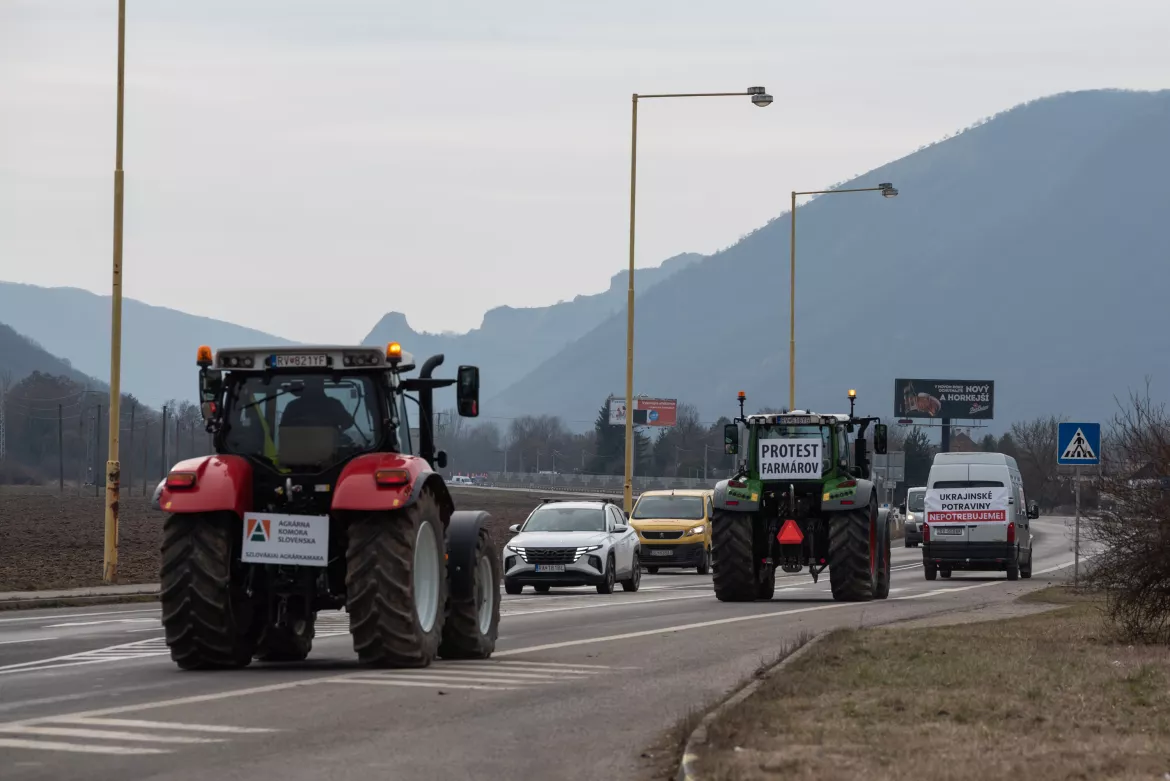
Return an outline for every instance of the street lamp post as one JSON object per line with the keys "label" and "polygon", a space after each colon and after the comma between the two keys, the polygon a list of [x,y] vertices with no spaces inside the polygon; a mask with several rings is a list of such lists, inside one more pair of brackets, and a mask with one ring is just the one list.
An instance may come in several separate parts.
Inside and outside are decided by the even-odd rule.
{"label": "street lamp post", "polygon": [[630,198],[628,290],[627,301],[627,332],[625,450],[624,491],[624,508],[627,515],[632,509],[632,479],[634,455],[633,403],[634,310],[635,223],[636,205],[636,178],[638,105],[641,99],[750,96],[752,103],[759,107],[766,107],[773,102],[772,96],[767,93],[764,87],[756,86],[742,92],[708,93],[681,93],[640,95],[636,93],[632,95]]}
{"label": "street lamp post", "polygon": [[791,195],[790,258],[790,334],[789,411],[795,409],[795,280],[796,258],[796,201],[798,196],[868,192],[880,192],[884,198],[892,198],[898,196],[898,191],[891,183],[885,182],[875,187],[812,191],[793,191]]}
{"label": "street lamp post", "polygon": [[116,110],[116,162],[114,174],[114,210],[111,315],[111,354],[108,451],[105,505],[103,582],[110,583],[117,582],[120,475],[119,447],[120,427],[120,375],[121,353],[123,214],[124,192],[123,161],[124,73],[125,55],[125,0],[118,1],[117,89]]}

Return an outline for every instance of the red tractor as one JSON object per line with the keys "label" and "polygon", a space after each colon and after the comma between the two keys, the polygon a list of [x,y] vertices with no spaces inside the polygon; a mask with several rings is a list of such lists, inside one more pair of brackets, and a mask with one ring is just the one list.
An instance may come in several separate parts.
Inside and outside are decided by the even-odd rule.
{"label": "red tractor", "polygon": [[[449,490],[435,469],[446,466],[446,454],[434,448],[432,391],[456,384],[459,415],[478,416],[479,368],[461,365],[456,380],[431,378],[443,355],[427,359],[416,378],[403,376],[415,369],[413,358],[393,342],[386,347],[295,347],[198,350],[201,411],[215,443],[215,454],[179,462],[168,473],[159,500],[165,520],[161,573],[162,618],[172,658],[183,669],[244,667],[254,658],[264,661],[302,661],[310,652],[318,610],[347,609],[354,647],[362,663],[394,667],[425,667],[435,658],[484,659],[493,653],[498,632],[500,557],[489,535],[487,512],[456,511]],[[418,443],[412,442],[408,401],[418,407]]]}

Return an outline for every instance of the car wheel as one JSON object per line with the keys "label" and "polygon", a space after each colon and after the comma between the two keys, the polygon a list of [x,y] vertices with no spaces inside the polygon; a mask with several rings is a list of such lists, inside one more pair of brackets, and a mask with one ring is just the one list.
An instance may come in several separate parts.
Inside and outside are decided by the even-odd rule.
{"label": "car wheel", "polygon": [[659,567],[655,566],[646,566],[646,571],[648,574],[655,575],[659,573]]}
{"label": "car wheel", "polygon": [[913,547],[912,543],[908,540],[910,539],[905,539],[904,544],[904,548],[909,548]]}
{"label": "car wheel", "polygon": [[641,567],[637,561],[637,557],[635,554],[634,562],[632,566],[630,576],[621,582],[624,591],[629,592],[637,592],[640,586],[641,572]]}
{"label": "car wheel", "polygon": [[949,568],[940,568],[940,574],[943,579],[947,579],[951,578],[952,574],[952,570]]}
{"label": "car wheel", "polygon": [[550,592],[551,586],[546,584],[534,585],[534,589],[537,593],[542,594],[546,594]]}
{"label": "car wheel", "polygon": [[615,564],[612,554],[607,560],[603,583],[596,585],[597,594],[613,594],[616,581]]}
{"label": "car wheel", "polygon": [[522,593],[523,587],[521,584],[511,581],[505,580],[505,592],[510,595],[517,595]]}
{"label": "car wheel", "polygon": [[697,569],[697,574],[702,575],[706,575],[710,573],[710,556],[709,551],[705,546],[704,548]]}

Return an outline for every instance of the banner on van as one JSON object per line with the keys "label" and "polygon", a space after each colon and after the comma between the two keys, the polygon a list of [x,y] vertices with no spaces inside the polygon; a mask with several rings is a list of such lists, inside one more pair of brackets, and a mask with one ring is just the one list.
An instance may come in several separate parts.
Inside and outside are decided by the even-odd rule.
{"label": "banner on van", "polygon": [[1007,522],[1008,517],[1009,500],[1011,488],[1003,486],[988,487],[950,488],[928,489],[925,499],[926,520],[928,524],[947,523]]}
{"label": "banner on van", "polygon": [[895,414],[903,418],[921,419],[993,419],[994,381],[915,379],[897,379],[895,390],[896,407]]}

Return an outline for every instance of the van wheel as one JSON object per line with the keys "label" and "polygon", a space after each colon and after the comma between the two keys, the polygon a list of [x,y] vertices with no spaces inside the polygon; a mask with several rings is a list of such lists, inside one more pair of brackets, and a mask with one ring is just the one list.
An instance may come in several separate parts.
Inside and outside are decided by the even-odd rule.
{"label": "van wheel", "polygon": [[1029,550],[1027,564],[1020,567],[1020,574],[1023,579],[1030,579],[1032,576],[1033,552]]}
{"label": "van wheel", "polygon": [[1020,573],[1020,571],[1018,560],[1009,561],[1007,568],[1007,580],[1012,581],[1018,580]]}
{"label": "van wheel", "polygon": [[952,575],[952,570],[949,568],[940,568],[940,574],[943,579],[950,579]]}
{"label": "van wheel", "polygon": [[925,580],[932,581],[936,580],[937,574],[937,567],[935,564],[925,563],[924,568]]}
{"label": "van wheel", "polygon": [[710,573],[710,558],[709,551],[704,547],[700,561],[697,567],[697,574],[702,575],[706,575]]}

